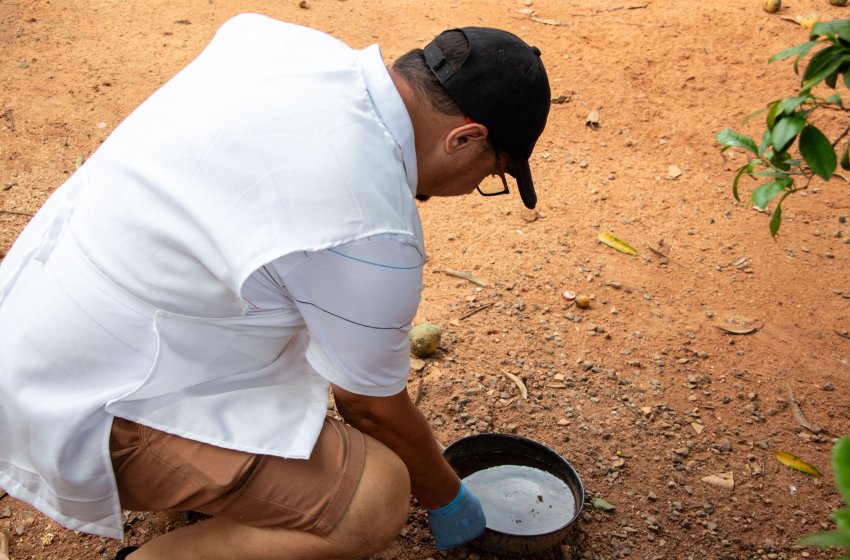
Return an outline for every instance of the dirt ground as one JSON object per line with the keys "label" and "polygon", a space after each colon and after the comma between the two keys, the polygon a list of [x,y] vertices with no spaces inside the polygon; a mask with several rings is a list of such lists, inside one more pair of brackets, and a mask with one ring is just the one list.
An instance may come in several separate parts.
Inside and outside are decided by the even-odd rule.
{"label": "dirt ground", "polygon": [[[540,201],[537,211],[525,211],[518,197],[434,199],[420,207],[429,254],[418,322],[429,321],[443,328],[442,350],[412,369],[410,387],[445,445],[474,432],[511,432],[543,442],[573,463],[590,494],[616,506],[606,513],[587,504],[574,532],[562,547],[540,556],[549,559],[763,559],[837,558],[840,553],[794,546],[800,535],[831,527],[829,514],[841,504],[828,463],[833,439],[850,431],[850,223],[850,185],[840,177],[787,201],[781,234],[775,242],[767,231],[768,216],[733,201],[730,170],[744,162],[741,154],[720,155],[713,135],[725,126],[758,134],[761,118],[742,125],[743,117],[775,98],[791,95],[797,83],[789,62],[767,63],[769,55],[808,38],[792,17],[816,12],[822,20],[850,18],[850,8],[832,7],[824,0],[786,0],[780,14],[765,14],[759,0],[688,1],[682,0],[371,0],[183,0],[0,0],[0,256],[4,255],[30,216],[131,110],[198,53],[223,21],[240,12],[253,11],[324,30],[359,48],[378,42],[388,62],[447,28],[468,25],[502,26],[541,48],[550,76],[554,98],[548,126],[533,157]],[[67,530],[7,495],[0,500],[0,529],[10,534],[14,559],[110,559],[122,543]],[[414,505],[405,531],[375,560],[436,558],[492,560],[493,556],[470,549],[435,552],[422,509]],[[127,512],[125,544],[137,544],[193,520],[180,515]],[[822,469],[821,479],[789,469],[774,459],[776,451],[790,451]],[[635,258],[598,243],[599,232],[611,232],[640,250]],[[566,289],[591,296],[590,309],[576,309],[561,296]],[[702,478],[732,472],[733,489],[708,484]],[[819,434],[802,427],[793,414],[793,401]],[[487,285],[483,287],[445,271],[466,272]],[[528,391],[526,399],[508,374],[520,377]],[[598,111],[598,126],[586,125],[590,112]]]}

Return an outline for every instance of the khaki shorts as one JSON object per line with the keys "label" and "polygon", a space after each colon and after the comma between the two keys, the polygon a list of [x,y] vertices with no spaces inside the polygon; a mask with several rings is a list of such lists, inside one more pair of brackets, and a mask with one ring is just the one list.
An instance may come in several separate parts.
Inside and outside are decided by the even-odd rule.
{"label": "khaki shorts", "polygon": [[225,449],[168,434],[121,418],[114,418],[110,441],[111,456],[122,508],[139,511],[193,511],[227,518],[251,526],[288,528],[323,535],[329,533],[341,519],[352,499],[362,474],[365,457],[365,439],[361,432],[328,417],[309,460],[286,459]]}

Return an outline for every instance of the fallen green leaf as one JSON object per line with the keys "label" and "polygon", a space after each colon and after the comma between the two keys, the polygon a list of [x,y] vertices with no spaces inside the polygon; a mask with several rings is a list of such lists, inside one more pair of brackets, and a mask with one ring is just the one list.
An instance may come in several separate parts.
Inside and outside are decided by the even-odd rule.
{"label": "fallen green leaf", "polygon": [[612,234],[610,233],[598,233],[598,240],[604,244],[618,251],[631,255],[638,255],[638,252],[632,247]]}
{"label": "fallen green leaf", "polygon": [[819,470],[814,466],[797,456],[787,452],[780,451],[775,455],[778,461],[791,468],[809,475],[818,477],[822,476]]}
{"label": "fallen green leaf", "polygon": [[598,497],[593,497],[591,501],[593,508],[602,511],[611,511],[615,510],[615,506],[611,504],[603,499]]}

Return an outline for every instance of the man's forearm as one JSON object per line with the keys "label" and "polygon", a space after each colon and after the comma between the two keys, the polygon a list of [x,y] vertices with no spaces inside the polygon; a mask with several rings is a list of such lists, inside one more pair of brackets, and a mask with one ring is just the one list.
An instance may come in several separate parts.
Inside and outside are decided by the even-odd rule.
{"label": "man's forearm", "polygon": [[412,493],[423,506],[430,509],[442,507],[451,501],[457,494],[460,484],[458,476],[443,458],[442,451],[421,411],[412,403],[406,391],[391,397],[366,397],[348,392],[335,386],[334,393],[338,411],[348,423],[392,449],[404,462],[410,474]]}

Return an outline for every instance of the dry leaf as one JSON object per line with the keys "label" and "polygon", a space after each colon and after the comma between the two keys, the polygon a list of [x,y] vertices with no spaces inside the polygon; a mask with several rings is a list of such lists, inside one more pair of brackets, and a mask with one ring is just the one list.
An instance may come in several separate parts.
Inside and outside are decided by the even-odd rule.
{"label": "dry leaf", "polygon": [[599,112],[595,110],[589,113],[586,118],[586,125],[593,129],[599,126]]}
{"label": "dry leaf", "polygon": [[716,475],[710,475],[702,478],[701,480],[705,483],[730,490],[734,489],[734,481],[733,472],[720,473]]}
{"label": "dry leaf", "polygon": [[598,233],[598,240],[604,244],[617,250],[618,251],[631,255],[638,255],[638,252],[632,247],[612,234],[610,233]]}
{"label": "dry leaf", "polygon": [[737,328],[732,328],[721,325],[713,325],[717,328],[723,331],[728,333],[733,334],[743,335],[750,334],[757,331],[758,329],[757,327]]}
{"label": "dry leaf", "polygon": [[822,476],[819,470],[814,466],[799,457],[787,452],[780,451],[776,453],[776,457],[780,462],[789,467],[796,470],[812,476],[818,477]]}
{"label": "dry leaf", "polygon": [[787,383],[786,386],[789,403],[795,421],[801,426],[815,434],[819,433],[821,430],[810,423],[805,417],[800,409],[793,392],[790,383]]}
{"label": "dry leaf", "polygon": [[515,375],[509,372],[504,372],[505,376],[509,378],[519,388],[521,395],[523,399],[528,399],[528,394],[527,389],[525,385],[521,379]]}

